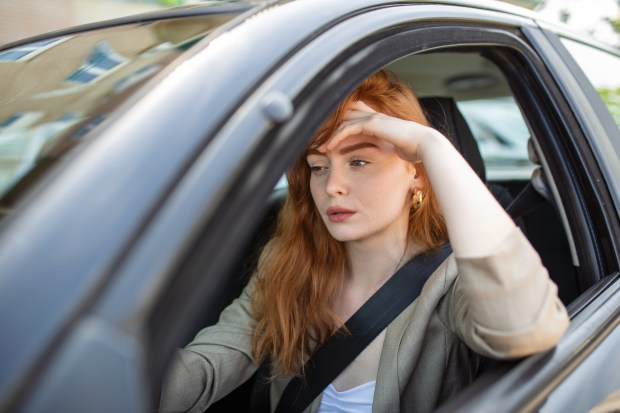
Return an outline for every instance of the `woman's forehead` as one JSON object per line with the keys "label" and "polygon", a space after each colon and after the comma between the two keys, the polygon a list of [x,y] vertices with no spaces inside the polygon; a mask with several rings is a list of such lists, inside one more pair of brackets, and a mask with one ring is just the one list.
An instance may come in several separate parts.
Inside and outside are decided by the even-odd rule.
{"label": "woman's forehead", "polygon": [[370,147],[382,148],[382,143],[385,142],[373,136],[366,135],[360,134],[352,135],[347,137],[338,144],[334,149],[334,151],[342,152],[343,150],[345,151],[357,148]]}
{"label": "woman's forehead", "polygon": [[[394,151],[394,146],[384,140],[372,136],[360,134],[351,135],[342,140],[336,147],[331,150],[326,152],[324,149],[320,149],[316,146],[310,146],[307,152],[307,156],[313,155],[325,155],[334,153],[344,155],[355,151],[369,148],[370,149],[375,149],[382,152],[390,153]],[[329,138],[325,141],[328,142]]]}

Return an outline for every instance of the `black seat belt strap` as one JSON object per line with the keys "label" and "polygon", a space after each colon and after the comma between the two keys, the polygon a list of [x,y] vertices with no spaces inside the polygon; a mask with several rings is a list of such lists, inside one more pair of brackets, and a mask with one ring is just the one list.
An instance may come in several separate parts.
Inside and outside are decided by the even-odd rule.
{"label": "black seat belt strap", "polygon": [[450,246],[446,245],[436,252],[422,254],[406,264],[389,279],[345,324],[350,334],[345,333],[341,330],[328,339],[323,346],[318,349],[304,365],[305,377],[294,377],[286,387],[275,411],[277,413],[300,413],[406,308],[418,297],[424,284],[430,276],[448,256],[451,252]]}

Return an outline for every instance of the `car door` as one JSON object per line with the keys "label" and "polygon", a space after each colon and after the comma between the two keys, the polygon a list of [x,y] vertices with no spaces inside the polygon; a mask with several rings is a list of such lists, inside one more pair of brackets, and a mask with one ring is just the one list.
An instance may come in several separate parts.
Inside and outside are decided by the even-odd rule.
{"label": "car door", "polygon": [[[613,345],[618,295],[617,274],[617,215],[612,186],[605,179],[605,172],[593,152],[588,129],[582,126],[568,94],[559,85],[553,69],[536,48],[531,33],[538,28],[532,19],[468,7],[432,5],[404,5],[362,10],[324,28],[272,72],[267,80],[245,103],[244,110],[248,116],[221,132],[231,140],[238,134],[248,133],[261,116],[270,119],[274,127],[266,130],[258,145],[270,159],[273,168],[260,177],[261,184],[252,191],[247,189],[251,168],[235,183],[247,203],[265,197],[282,171],[282,159],[292,159],[340,99],[367,75],[406,56],[450,51],[481,56],[493,63],[501,71],[531,135],[550,198],[545,206],[553,218],[554,230],[560,230],[563,247],[558,252],[543,239],[542,244],[560,265],[552,276],[559,282],[569,285],[565,299],[573,318],[571,330],[555,349],[519,362],[499,363],[483,376],[460,398],[446,405],[444,410],[495,411],[531,410],[544,406],[551,411],[561,411],[569,403],[575,403],[576,394],[564,398],[562,404],[555,403],[565,381],[578,365],[588,366],[588,355],[595,350],[605,351],[597,337]],[[244,252],[238,243],[225,244],[231,237],[241,239],[236,225],[225,230],[214,227],[196,239],[171,281],[173,287],[164,292],[162,304],[154,312],[153,333],[157,343],[167,333],[168,345],[175,341],[168,333],[175,331],[178,338],[183,334],[172,326],[177,322],[174,307],[200,277],[222,276]],[[162,345],[152,349],[152,360],[166,358],[171,348]],[[214,251],[225,246],[228,255],[214,259],[203,251]],[[248,214],[240,207],[229,212],[238,220]],[[230,225],[231,216],[220,215],[219,225]],[[593,394],[586,402],[592,405],[605,394]],[[211,303],[215,302],[213,293],[202,292]],[[265,106],[284,116],[275,116]]]}

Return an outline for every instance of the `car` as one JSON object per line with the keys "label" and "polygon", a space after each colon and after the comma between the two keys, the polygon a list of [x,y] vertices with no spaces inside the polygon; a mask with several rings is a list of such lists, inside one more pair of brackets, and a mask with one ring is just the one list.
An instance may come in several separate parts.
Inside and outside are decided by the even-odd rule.
{"label": "car", "polygon": [[[571,317],[571,327],[554,349],[519,360],[489,362],[472,385],[437,409],[448,412],[588,411],[620,388],[620,183],[619,52],[520,8],[492,1],[289,0],[285,1],[212,2],[70,28],[1,46],[0,50],[0,410],[4,412],[135,412],[156,410],[162,380],[174,349],[185,344],[199,328],[216,322],[219,312],[240,292],[269,233],[287,187],[282,175],[334,107],[363,79],[379,69],[388,69],[413,86],[434,125],[455,140],[467,159],[509,209],[542,258]],[[249,383],[211,407],[209,411],[248,411]]]}

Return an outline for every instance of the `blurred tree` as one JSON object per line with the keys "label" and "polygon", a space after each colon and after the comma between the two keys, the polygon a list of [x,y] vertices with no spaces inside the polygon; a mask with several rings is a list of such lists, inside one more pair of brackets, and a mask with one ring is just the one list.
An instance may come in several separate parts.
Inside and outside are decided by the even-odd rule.
{"label": "blurred tree", "polygon": [[614,18],[609,18],[608,16],[605,20],[611,25],[615,32],[620,34],[620,0],[617,1],[619,7],[619,11],[618,15]]}
{"label": "blurred tree", "polygon": [[526,2],[531,3],[532,7],[530,8],[535,9],[536,9],[545,5],[546,1],[547,0],[529,0]]}
{"label": "blurred tree", "polygon": [[560,21],[566,24],[569,22],[571,15],[570,11],[566,9],[561,9],[559,17]]}
{"label": "blurred tree", "polygon": [[617,125],[620,127],[620,88],[613,89],[609,88],[598,88],[597,90],[607,107],[614,119]]}
{"label": "blurred tree", "polygon": [[[617,125],[620,127],[620,88],[613,89],[609,88],[599,88],[598,92],[602,98],[613,117]],[[619,12],[617,17],[613,18],[605,18],[609,23],[616,33],[620,34],[620,0],[618,0]],[[620,48],[620,43],[615,45]]]}
{"label": "blurred tree", "polygon": [[502,1],[513,4],[533,10],[537,9],[539,7],[543,7],[547,0],[502,0]]}
{"label": "blurred tree", "polygon": [[620,33],[620,16],[614,19],[609,18],[607,19],[608,21],[612,26],[614,30],[618,33]]}

